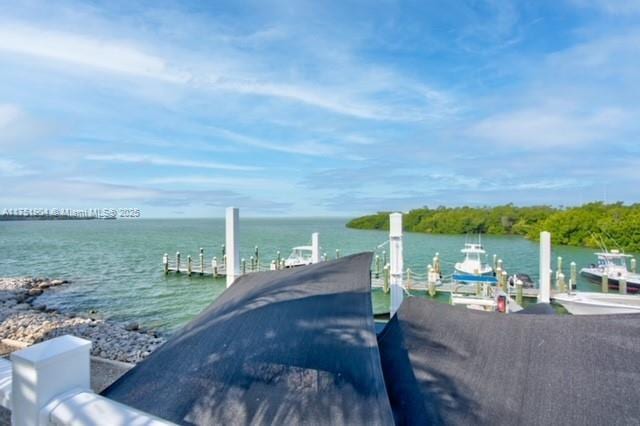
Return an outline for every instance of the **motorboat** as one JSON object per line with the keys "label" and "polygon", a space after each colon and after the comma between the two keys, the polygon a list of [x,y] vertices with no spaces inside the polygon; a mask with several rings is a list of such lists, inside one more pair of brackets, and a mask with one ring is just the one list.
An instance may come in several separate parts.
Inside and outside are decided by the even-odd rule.
{"label": "motorboat", "polygon": [[611,250],[602,252],[594,253],[597,257],[597,264],[593,264],[580,270],[581,275],[593,282],[602,283],[603,276],[607,276],[609,288],[618,289],[620,279],[626,280],[628,292],[638,292],[640,289],[640,274],[628,271],[626,261],[633,256],[621,252],[618,250]]}
{"label": "motorboat", "polygon": [[570,313],[574,315],[590,315],[615,314],[640,313],[640,296],[634,295],[613,294],[607,293],[583,292],[572,293],[574,294],[556,293],[552,296],[553,301],[563,306]]}
{"label": "motorboat", "polygon": [[312,263],[312,246],[299,246],[293,248],[291,253],[287,259],[285,259],[285,267],[289,268],[308,265]]}
{"label": "motorboat", "polygon": [[480,241],[477,243],[465,243],[464,247],[461,251],[465,256],[464,261],[455,264],[455,268],[456,272],[465,275],[472,275],[476,276],[493,275],[493,268],[489,265],[483,262],[483,257],[487,254]]}

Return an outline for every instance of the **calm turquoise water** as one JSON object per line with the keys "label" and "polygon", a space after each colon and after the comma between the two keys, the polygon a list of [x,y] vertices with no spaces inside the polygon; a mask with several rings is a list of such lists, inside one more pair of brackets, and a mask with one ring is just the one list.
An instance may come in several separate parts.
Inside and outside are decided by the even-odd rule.
{"label": "calm turquoise water", "polygon": [[[163,275],[161,261],[163,253],[181,252],[185,261],[188,254],[197,259],[199,247],[204,247],[207,262],[215,255],[219,257],[224,239],[224,221],[220,219],[143,219],[139,220],[31,222],[0,222],[0,276],[22,276],[27,275],[57,277],[73,280],[73,284],[46,293],[42,298],[47,305],[62,310],[81,312],[95,310],[102,316],[118,320],[136,320],[145,326],[170,331],[185,323],[197,314],[225,289],[224,280],[211,278]],[[253,254],[253,246],[259,245],[262,260],[275,258],[278,249],[286,256],[293,246],[310,243],[310,233],[320,232],[321,248],[333,258],[338,247],[343,255],[364,251],[373,251],[387,239],[386,232],[345,229],[345,219],[241,219],[241,256],[248,258]],[[462,258],[459,251],[466,240],[464,236],[406,234],[404,240],[405,265],[422,273],[436,252],[440,253],[445,274],[452,271],[452,263]],[[517,272],[527,273],[537,280],[538,245],[518,237],[484,237],[483,242],[489,254],[498,253],[510,273]],[[575,261],[579,268],[595,261],[592,250],[572,247],[554,247],[554,257],[563,255],[566,271],[571,260]],[[374,291],[374,302],[377,307],[388,305],[388,296]],[[597,291],[598,287],[581,280],[578,287]]]}

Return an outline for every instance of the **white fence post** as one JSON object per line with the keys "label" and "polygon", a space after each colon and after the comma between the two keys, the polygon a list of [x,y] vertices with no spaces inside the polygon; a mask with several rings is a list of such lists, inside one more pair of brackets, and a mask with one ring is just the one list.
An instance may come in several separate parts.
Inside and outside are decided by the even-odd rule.
{"label": "white fence post", "polygon": [[229,207],[226,210],[226,242],[226,286],[229,288],[239,274],[240,266],[238,238],[239,224],[239,208]]}
{"label": "white fence post", "polygon": [[39,418],[41,410],[51,399],[65,392],[75,389],[90,390],[90,352],[91,342],[69,335],[65,335],[34,345],[11,354],[11,360],[13,365],[12,386],[12,424],[24,426],[36,426],[40,424]]}
{"label": "white fence post", "polygon": [[538,303],[550,303],[551,273],[551,234],[546,231],[540,232],[540,245],[539,284]]}
{"label": "white fence post", "polygon": [[390,231],[389,235],[390,241],[390,314],[391,318],[401,305],[403,298],[403,290],[402,286],[403,282],[403,253],[402,230],[402,213],[392,213],[390,216]]}
{"label": "white fence post", "polygon": [[315,264],[320,262],[320,254],[319,249],[320,251],[319,240],[319,235],[317,232],[313,232],[315,233],[312,233],[312,257],[311,261],[314,265]]}

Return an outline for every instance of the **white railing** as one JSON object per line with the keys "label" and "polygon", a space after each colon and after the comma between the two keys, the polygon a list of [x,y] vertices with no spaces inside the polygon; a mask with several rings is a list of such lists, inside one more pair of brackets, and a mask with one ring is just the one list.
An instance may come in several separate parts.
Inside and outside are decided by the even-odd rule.
{"label": "white railing", "polygon": [[134,425],[157,426],[174,425],[172,423],[101,396],[90,390],[90,352],[91,342],[69,335],[65,335],[34,345],[11,354],[11,362],[0,358],[0,405],[12,411],[11,418],[13,425],[27,426],[64,425],[84,426],[95,425]]}

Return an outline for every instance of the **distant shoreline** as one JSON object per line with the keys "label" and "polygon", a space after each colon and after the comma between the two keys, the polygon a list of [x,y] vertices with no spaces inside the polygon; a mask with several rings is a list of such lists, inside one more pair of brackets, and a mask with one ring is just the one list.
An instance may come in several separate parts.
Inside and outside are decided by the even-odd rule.
{"label": "distant shoreline", "polygon": [[[550,231],[554,244],[579,247],[602,248],[615,248],[632,252],[640,252],[640,204],[625,205],[621,202],[610,204],[599,202],[591,202],[578,207],[556,208],[546,205],[521,207],[511,204],[489,207],[440,207],[432,209],[426,207],[411,210],[404,214],[403,225],[404,231],[421,233],[459,235],[469,234],[506,235],[515,235],[536,241],[541,231]],[[372,230],[389,230],[389,212],[378,213],[354,218],[346,224],[346,228]]]}

